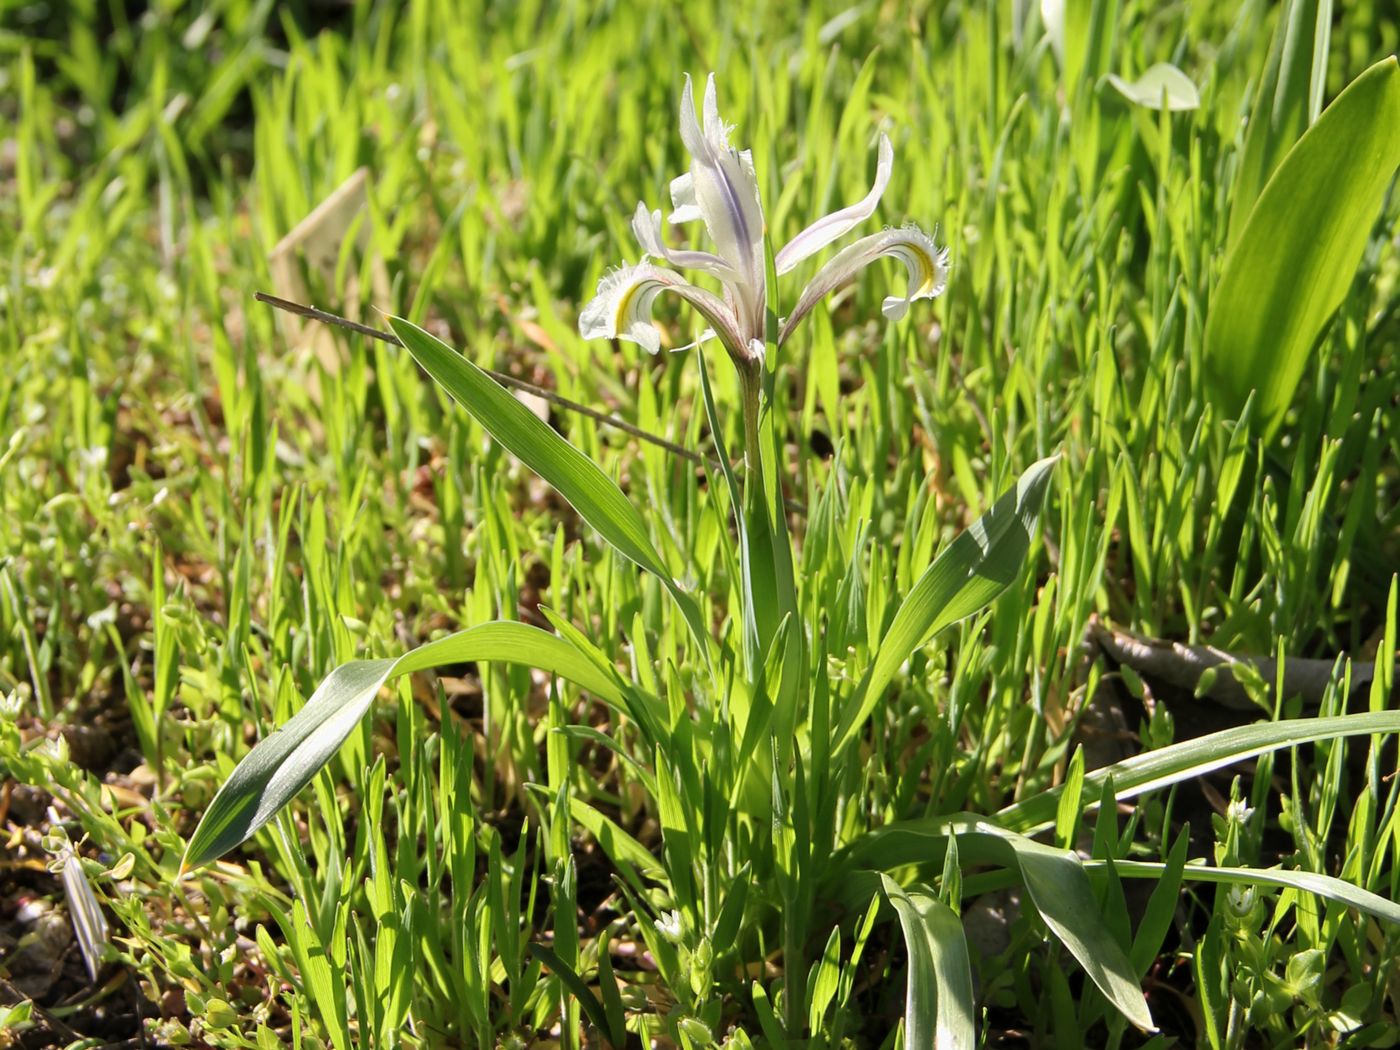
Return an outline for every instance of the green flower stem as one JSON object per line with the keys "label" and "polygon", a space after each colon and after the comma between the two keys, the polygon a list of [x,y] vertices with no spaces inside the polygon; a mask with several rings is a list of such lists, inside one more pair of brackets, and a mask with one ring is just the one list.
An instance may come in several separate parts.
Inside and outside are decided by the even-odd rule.
{"label": "green flower stem", "polygon": [[759,425],[760,395],[762,384],[762,364],[755,359],[737,363],[741,392],[745,439],[744,459],[747,478],[761,481],[761,461]]}

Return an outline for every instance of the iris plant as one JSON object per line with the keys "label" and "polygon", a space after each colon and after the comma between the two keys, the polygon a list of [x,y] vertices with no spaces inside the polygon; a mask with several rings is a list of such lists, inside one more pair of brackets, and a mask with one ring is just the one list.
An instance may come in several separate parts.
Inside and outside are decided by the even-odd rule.
{"label": "iris plant", "polygon": [[[661,212],[639,203],[631,225],[644,253],[639,263],[618,268],[600,282],[597,295],[580,313],[579,332],[586,338],[616,338],[635,342],[654,354],[660,350],[660,333],[652,322],[651,307],[660,292],[673,292],[698,311],[710,328],[700,338],[717,337],[739,369],[745,396],[746,419],[757,411],[758,377],[764,354],[768,298],[764,216],[750,150],[738,151],[729,145],[730,128],[720,118],[713,74],[706,86],[702,124],[697,120],[690,78],[686,78],[680,106],[680,135],[691,157],[691,168],[670,183],[673,225],[702,220],[716,250],[672,249],[663,241]],[[892,320],[902,317],[913,300],[936,297],[946,288],[947,252],[913,224],[864,236],[836,254],[809,281],[777,331],[776,346],[781,347],[819,301],[883,255],[904,262],[909,280],[904,295],[885,298],[882,312]],[[775,253],[775,274],[786,274],[872,216],[892,174],[893,150],[887,136],[880,136],[875,183],[862,200],[818,219]],[[687,281],[677,270],[697,271],[719,281],[723,297]],[[652,257],[670,264],[670,268],[651,261]]]}

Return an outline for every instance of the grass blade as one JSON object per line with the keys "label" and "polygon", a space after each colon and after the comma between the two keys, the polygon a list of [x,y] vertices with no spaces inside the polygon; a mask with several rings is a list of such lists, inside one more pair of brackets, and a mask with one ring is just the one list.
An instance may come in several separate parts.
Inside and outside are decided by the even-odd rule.
{"label": "grass blade", "polygon": [[[1135,973],[1141,978],[1146,976],[1160,952],[1173,923],[1186,864],[1189,834],[1184,828],[1172,846],[1166,861],[1161,866],[1157,884],[1153,889],[1134,938],[1130,954]],[[1115,863],[1119,877],[1123,874],[1122,862]]]}
{"label": "grass blade", "polygon": [[667,882],[666,871],[651,852],[615,822],[590,805],[575,798],[570,798],[570,816],[596,839],[603,850],[625,876],[627,866],[634,867],[640,875],[662,884]]}
{"label": "grass blade", "polygon": [[601,1033],[605,1033],[610,1046],[621,1047],[625,1033],[615,1033],[605,1008],[593,994],[580,975],[554,952],[540,943],[532,943],[529,948],[533,955],[553,972],[566,986],[581,1006],[595,1028]]}
{"label": "grass blade", "polygon": [[981,518],[954,539],[922,574],[899,609],[878,650],[870,676],[846,710],[836,732],[833,751],[840,749],[866,721],[899,667],[920,646],[940,630],[985,608],[1015,580],[1027,554],[1052,470],[1060,457],[1054,456],[1036,462]]}
{"label": "grass blade", "polygon": [[599,937],[598,954],[598,981],[599,991],[608,1025],[606,1029],[614,1045],[620,1048],[626,1046],[626,1014],[621,992],[621,984],[617,979],[611,961],[609,949],[611,934],[606,928]]}
{"label": "grass blade", "polygon": [[886,875],[881,875],[882,890],[897,913],[903,932],[909,961],[904,1015],[905,1033],[904,1044],[911,1046],[931,1046],[937,1023],[937,984],[929,941],[919,909],[910,895]]}
{"label": "grass blade", "polygon": [[61,875],[66,900],[74,931],[91,981],[96,984],[101,966],[102,949],[109,941],[109,926],[83,869],[81,859],[70,850],[63,858]]}

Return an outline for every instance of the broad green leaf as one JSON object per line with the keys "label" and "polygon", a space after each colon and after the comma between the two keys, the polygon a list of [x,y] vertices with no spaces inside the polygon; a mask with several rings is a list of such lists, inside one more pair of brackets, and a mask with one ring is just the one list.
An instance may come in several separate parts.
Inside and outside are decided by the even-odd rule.
{"label": "broad green leaf", "polygon": [[561,493],[590,526],[634,563],[666,580],[670,579],[639,512],[610,478],[591,460],[540,419],[486,373],[448,345],[407,320],[391,316],[388,323],[418,364],[487,430],[491,436]]}
{"label": "broad green leaf", "polygon": [[609,703],[621,703],[622,695],[616,684],[565,640],[525,624],[505,621],[482,624],[420,647],[397,659],[356,660],[334,669],[299,712],[257,744],[237,766],[205,812],[186,848],[181,871],[198,867],[220,857],[253,835],[296,795],[334,755],[370,707],[380,688],[395,677],[433,667],[472,661],[498,661],[535,667],[570,680]]}
{"label": "broad green leaf", "polygon": [[[1143,1031],[1154,1030],[1153,1021],[1133,967],[1124,950],[1109,931],[1098,908],[1083,862],[1072,852],[1051,847],[1019,835],[1005,834],[1003,841],[1011,847],[1032,903],[1037,912],[1117,1010]],[[978,832],[1002,834],[1001,830],[980,822]]]}
{"label": "broad green leaf", "polygon": [[879,648],[870,675],[848,706],[834,737],[834,751],[839,750],[865,722],[901,664],[919,647],[939,631],[985,608],[1019,576],[1052,472],[1058,455],[1035,462],[981,518],[954,539],[922,574],[899,609]]}
{"label": "broad green leaf", "polygon": [[1114,74],[1108,74],[1107,81],[1128,101],[1147,108],[1158,110],[1165,108],[1174,112],[1194,110],[1200,105],[1200,99],[1196,86],[1180,69],[1168,63],[1160,63],[1151,67],[1135,80],[1128,81]]}
{"label": "broad green leaf", "polygon": [[391,328],[420,366],[482,425],[492,437],[557,490],[592,528],[627,558],[658,577],[675,599],[706,661],[709,657],[707,635],[697,603],[672,579],[650,537],[641,514],[601,468],[531,412],[493,378],[443,342],[402,317],[390,317]]}
{"label": "broad green leaf", "polygon": [[[1311,894],[1350,907],[1384,921],[1400,925],[1400,905],[1369,891],[1338,878],[1313,872],[1272,868],[1213,867],[1202,863],[1190,863],[1180,870],[1182,878],[1192,881],[1247,886],[1270,886]],[[1159,879],[1170,875],[1169,866],[1160,862],[1130,861],[1114,861],[1119,876],[1124,877]],[[1085,861],[1086,869],[1093,871],[1103,867],[1104,861]]]}
{"label": "broad green leaf", "polygon": [[[1105,780],[1112,776],[1120,800],[1188,780],[1272,750],[1341,737],[1400,732],[1400,711],[1382,711],[1324,718],[1303,718],[1237,727],[1147,752],[1085,774],[1083,795],[1093,805]],[[1029,835],[1054,826],[1061,787],[1038,794],[1002,809],[995,817],[1000,826]]]}
{"label": "broad green leaf", "polygon": [[941,865],[950,839],[956,836],[959,855],[966,864],[994,864],[1019,873],[1037,912],[1117,1010],[1144,1031],[1153,1029],[1151,1017],[1128,956],[1104,923],[1083,863],[1074,853],[1039,843],[973,815],[906,822],[873,832],[847,852],[837,870],[866,869],[876,865],[885,870],[910,864]]}
{"label": "broad green leaf", "polygon": [[[868,869],[886,870],[917,865],[928,869],[942,865],[950,841],[956,837],[958,853],[965,865],[1008,865],[1007,846],[1033,841],[981,816],[966,815],[918,819],[891,824],[864,835],[836,857],[831,884],[845,906],[859,907],[859,896],[866,885],[855,875]],[[1119,877],[1172,879],[1178,876],[1184,880],[1246,885],[1267,885],[1309,893],[1353,908],[1383,920],[1400,924],[1400,906],[1378,895],[1340,879],[1319,873],[1275,868],[1212,867],[1202,863],[1186,863],[1178,869],[1179,847],[1168,863],[1118,860],[1114,864]],[[1076,860],[1088,873],[1107,866],[1103,861],[1080,861]],[[837,885],[849,882],[851,892],[841,892]]]}
{"label": "broad green leaf", "polygon": [[887,875],[880,875],[882,890],[899,917],[909,958],[906,994],[904,1046],[930,1047],[936,1050],[958,1050],[975,1046],[974,998],[968,949],[960,920],[947,905],[928,893],[906,891]]}
{"label": "broad green leaf", "polygon": [[1247,123],[1237,172],[1231,191],[1228,245],[1233,246],[1243,229],[1261,190],[1281,161],[1309,125],[1318,118],[1325,88],[1328,44],[1332,14],[1332,0],[1285,0],[1275,29],[1263,78],[1256,88]]}
{"label": "broad green leaf", "polygon": [[1211,297],[1205,331],[1205,360],[1217,400],[1227,413],[1238,414],[1251,390],[1258,391],[1257,416],[1266,437],[1274,433],[1305,370],[1309,351],[1347,293],[1371,234],[1371,228],[1400,160],[1400,67],[1392,56],[1369,68],[1347,87],[1295,144],[1264,188],[1240,236],[1227,255],[1222,276]]}

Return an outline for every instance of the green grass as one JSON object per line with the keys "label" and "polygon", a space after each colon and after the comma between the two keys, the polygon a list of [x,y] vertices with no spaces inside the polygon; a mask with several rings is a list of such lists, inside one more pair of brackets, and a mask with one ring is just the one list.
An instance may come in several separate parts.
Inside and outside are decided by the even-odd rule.
{"label": "green grass", "polygon": [[[1220,382],[1220,337],[1227,245],[1248,234],[1234,188],[1241,164],[1278,166],[1291,141],[1246,143],[1262,80],[1327,102],[1400,43],[1400,23],[1367,6],[1337,14],[1320,67],[1307,46],[1269,73],[1278,12],[1262,4],[1073,6],[1061,63],[1033,5],[876,5],[738,16],[719,5],[356,5],[344,11],[236,1],[124,19],[96,2],[57,11],[0,2],[0,658],[4,933],[24,936],[14,901],[64,896],[48,864],[74,845],[113,930],[95,985],[71,951],[55,981],[23,994],[27,955],[6,953],[0,1029],[22,1046],[131,1038],[221,1046],[541,1046],[551,1039],[673,1046],[918,1046],[926,1024],[996,1046],[1391,1046],[1396,1028],[1397,843],[1393,683],[1399,538],[1400,201],[1391,182],[1370,229],[1334,319],[1268,376],[1270,405],[1239,410]],[[672,356],[578,337],[577,314],[609,267],[639,254],[628,226],[638,199],[660,208],[687,161],[675,124],[682,75],[714,72],[736,145],[752,147],[773,245],[868,191],[879,132],[894,141],[894,176],[868,231],[915,220],[951,249],[949,290],[886,324],[879,303],[903,274],[884,262],[811,317],[771,361],[761,473],[745,475],[742,388],[717,346]],[[337,334],[335,368],[297,346],[285,318],[256,302],[274,244],[361,165],[370,168],[370,240],[390,279],[380,310],[413,321],[477,364],[539,383],[707,455],[728,451],[734,479],[564,410],[549,422],[600,470],[590,475],[473,378],[450,380],[456,356]],[[388,658],[499,618],[520,659],[449,641],[400,667],[437,670],[370,684],[343,747],[278,816],[224,858],[176,879],[198,823],[243,756],[349,660]],[[1259,682],[1256,718],[1161,689],[1082,650],[1092,615],[1144,634],[1253,654],[1378,660],[1377,685],[1353,698],[1339,685],[1313,710]],[[1063,454],[1000,598],[929,606],[925,570],[1038,459]],[[1085,768],[1081,719],[1095,696],[1125,710],[1134,758],[1107,777]],[[1174,62],[1199,89],[1199,109],[1164,114],[1130,102],[1102,76],[1132,80],[1157,62]],[[956,1020],[909,970],[959,989],[959,915],[995,942],[972,941],[972,1007]],[[334,310],[374,269],[349,248],[312,297]],[[1142,1034],[1110,1002],[1118,956],[1162,1032]],[[693,338],[695,317],[663,296],[656,313],[672,346]],[[1302,227],[1267,230],[1282,253],[1310,250]],[[528,652],[534,627],[557,634],[556,658]],[[975,614],[921,645],[947,609]],[[1246,721],[1212,745],[1170,744]],[[814,266],[783,281],[782,313]],[[776,514],[777,483],[805,513]]]}

